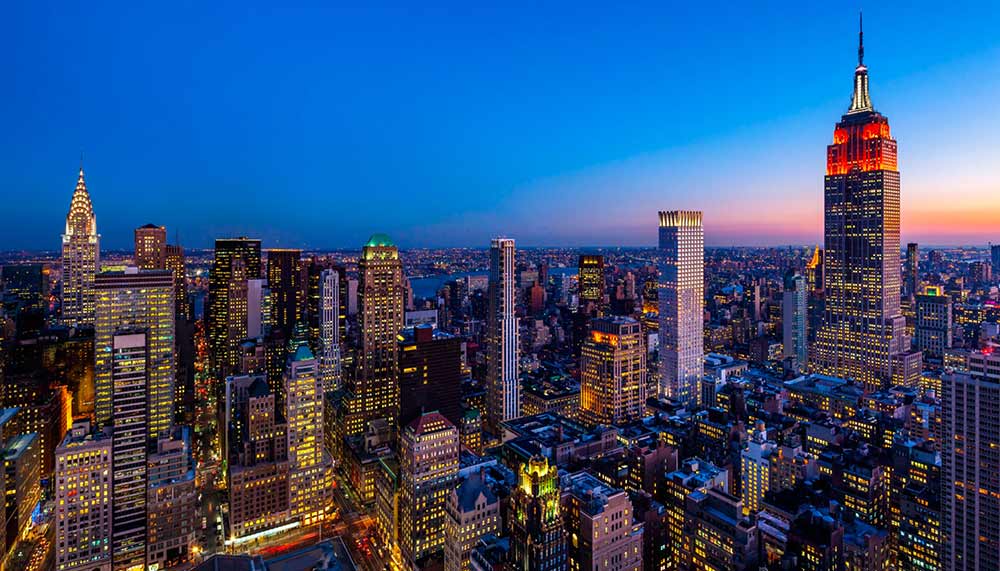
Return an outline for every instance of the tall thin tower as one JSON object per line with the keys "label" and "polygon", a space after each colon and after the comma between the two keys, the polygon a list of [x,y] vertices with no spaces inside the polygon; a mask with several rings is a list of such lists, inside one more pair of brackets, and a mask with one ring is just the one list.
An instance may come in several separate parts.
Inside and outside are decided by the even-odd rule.
{"label": "tall thin tower", "polygon": [[96,218],[84,178],[84,171],[81,163],[78,180],[66,219],[65,231],[62,237],[62,320],[69,325],[93,324],[95,307],[93,286],[95,275],[100,267],[99,254],[99,245],[100,237],[97,233]]}
{"label": "tall thin tower", "polygon": [[894,356],[903,352],[904,321],[900,308],[900,181],[897,166],[897,143],[891,136],[888,119],[873,109],[869,94],[867,69],[863,62],[863,31],[859,35],[858,64],[855,71],[854,91],[850,108],[836,126],[832,144],[827,147],[827,171],[825,179],[825,272],[826,312],[816,340],[816,367],[820,372],[859,381],[869,390],[878,390],[891,382]]}
{"label": "tall thin tower", "polygon": [[491,245],[488,289],[487,388],[488,392],[487,423],[494,434],[498,434],[500,422],[520,417],[520,397],[518,373],[518,321],[515,315],[515,241],[509,238],[493,238]]}
{"label": "tall thin tower", "polygon": [[335,269],[326,269],[321,272],[319,279],[319,320],[319,341],[320,351],[319,370],[324,392],[339,389],[341,384],[340,314],[340,293],[339,272]]}
{"label": "tall thin tower", "polygon": [[399,408],[399,391],[397,373],[398,335],[403,326],[404,316],[402,289],[402,267],[397,247],[386,234],[374,234],[364,246],[358,265],[359,280],[359,321],[362,338],[352,400],[346,430],[347,435],[361,434],[370,420],[381,418],[387,419],[393,424],[396,420]]}
{"label": "tall thin tower", "polygon": [[660,211],[659,216],[659,245],[661,256],[659,298],[660,394],[688,405],[698,404],[700,393],[699,387],[704,371],[703,355],[704,237],[701,211]]}

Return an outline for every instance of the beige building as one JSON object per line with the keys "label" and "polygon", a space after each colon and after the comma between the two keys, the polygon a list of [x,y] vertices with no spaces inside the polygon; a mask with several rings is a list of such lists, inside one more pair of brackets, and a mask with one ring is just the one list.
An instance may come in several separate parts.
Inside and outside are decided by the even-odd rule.
{"label": "beige building", "polygon": [[638,571],[643,569],[643,523],[635,521],[632,503],[624,490],[611,488],[589,473],[582,472],[570,476],[567,491],[563,498],[563,511],[568,537],[568,569],[572,571]]}
{"label": "beige building", "polygon": [[55,499],[55,570],[60,571],[109,571],[111,567],[111,470],[112,440],[110,433],[92,432],[89,421],[76,423],[56,450],[53,488]]}
{"label": "beige building", "polygon": [[424,413],[405,427],[400,437],[399,534],[399,547],[404,565],[409,569],[416,569],[418,560],[442,550],[444,546],[445,526],[445,508],[449,494],[457,479],[460,446],[458,429],[439,412]]}
{"label": "beige building", "polygon": [[195,543],[198,517],[197,499],[198,493],[195,484],[195,466],[192,458],[189,427],[179,427],[171,434],[165,434],[157,441],[157,451],[148,457],[148,489],[147,509],[148,513],[147,566],[153,568],[168,569],[189,561],[191,556],[190,548]]}
{"label": "beige building", "polygon": [[450,492],[446,506],[445,531],[445,556],[444,567],[445,571],[468,571],[470,567],[470,553],[482,537],[489,534],[500,534],[500,501],[488,485],[482,470],[472,473]]}
{"label": "beige building", "polygon": [[581,352],[580,418],[590,425],[617,425],[642,418],[646,399],[647,377],[646,350],[643,343],[640,323],[633,318],[616,316],[592,319],[590,337],[584,342]]}

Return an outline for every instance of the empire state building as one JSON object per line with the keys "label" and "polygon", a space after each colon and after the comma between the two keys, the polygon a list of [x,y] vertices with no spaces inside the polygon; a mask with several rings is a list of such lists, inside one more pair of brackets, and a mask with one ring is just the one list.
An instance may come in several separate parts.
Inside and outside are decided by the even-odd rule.
{"label": "empire state building", "polygon": [[851,105],[835,128],[832,144],[827,147],[827,170],[825,180],[825,277],[826,312],[814,346],[816,368],[819,372],[858,381],[869,391],[881,389],[892,383],[909,384],[920,371],[920,353],[906,353],[905,320],[900,311],[900,177],[897,164],[897,143],[891,136],[888,119],[874,109],[869,93],[868,68],[864,65],[863,30],[859,35],[858,62],[854,76],[854,87]]}

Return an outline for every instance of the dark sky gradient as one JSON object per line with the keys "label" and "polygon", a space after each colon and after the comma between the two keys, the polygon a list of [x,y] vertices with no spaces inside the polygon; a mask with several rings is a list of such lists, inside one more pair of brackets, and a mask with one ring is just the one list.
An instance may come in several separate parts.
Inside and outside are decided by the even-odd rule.
{"label": "dark sky gradient", "polygon": [[[209,246],[214,237],[243,234],[264,238],[265,246],[340,247],[361,245],[373,231],[387,232],[403,246],[486,245],[491,235],[507,234],[527,245],[654,244],[657,209],[703,209],[708,245],[817,242],[822,234],[822,176],[833,125],[848,106],[856,57],[857,6],[843,2],[453,3],[224,2],[165,4],[9,2],[0,21],[0,72],[6,80],[0,94],[0,167],[5,177],[0,249],[57,247],[82,151],[104,245],[112,249],[130,246],[133,227],[149,222],[165,225],[189,246]],[[1000,241],[1000,3],[866,2],[866,55],[875,107],[888,115],[901,150],[904,239],[941,243]]]}

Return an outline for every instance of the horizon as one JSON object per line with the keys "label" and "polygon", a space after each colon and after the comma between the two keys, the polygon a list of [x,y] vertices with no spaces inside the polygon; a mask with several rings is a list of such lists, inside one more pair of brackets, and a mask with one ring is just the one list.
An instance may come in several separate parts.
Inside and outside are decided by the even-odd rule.
{"label": "horizon", "polygon": [[[10,46],[32,45],[36,50],[15,50],[7,75],[20,78],[0,97],[11,112],[0,157],[21,223],[0,229],[0,247],[16,250],[57,248],[81,148],[100,233],[107,249],[128,248],[133,229],[151,220],[193,247],[207,247],[220,235],[253,235],[272,247],[329,248],[361,244],[373,230],[383,229],[408,248],[475,247],[502,233],[526,244],[577,247],[596,242],[639,247],[656,244],[656,210],[690,209],[705,212],[706,246],[821,244],[825,148],[849,100],[857,43],[857,13],[834,6],[738,6],[708,22],[700,7],[639,6],[602,16],[594,27],[593,8],[531,7],[334,7],[317,4],[273,14],[265,8],[235,4],[166,13],[138,6],[125,11],[81,4],[51,13],[34,5],[15,5]],[[902,11],[879,5],[866,11],[865,45],[875,108],[887,116],[900,147],[902,243],[974,244],[1000,241],[1000,206],[988,200],[997,190],[1000,119],[1000,41],[989,31],[1000,25],[1000,6],[979,6],[969,11],[921,1]],[[186,30],[190,45],[171,42],[174,27]],[[157,29],[127,24],[155,18],[162,23]],[[75,36],[76,42],[44,40]]]}

